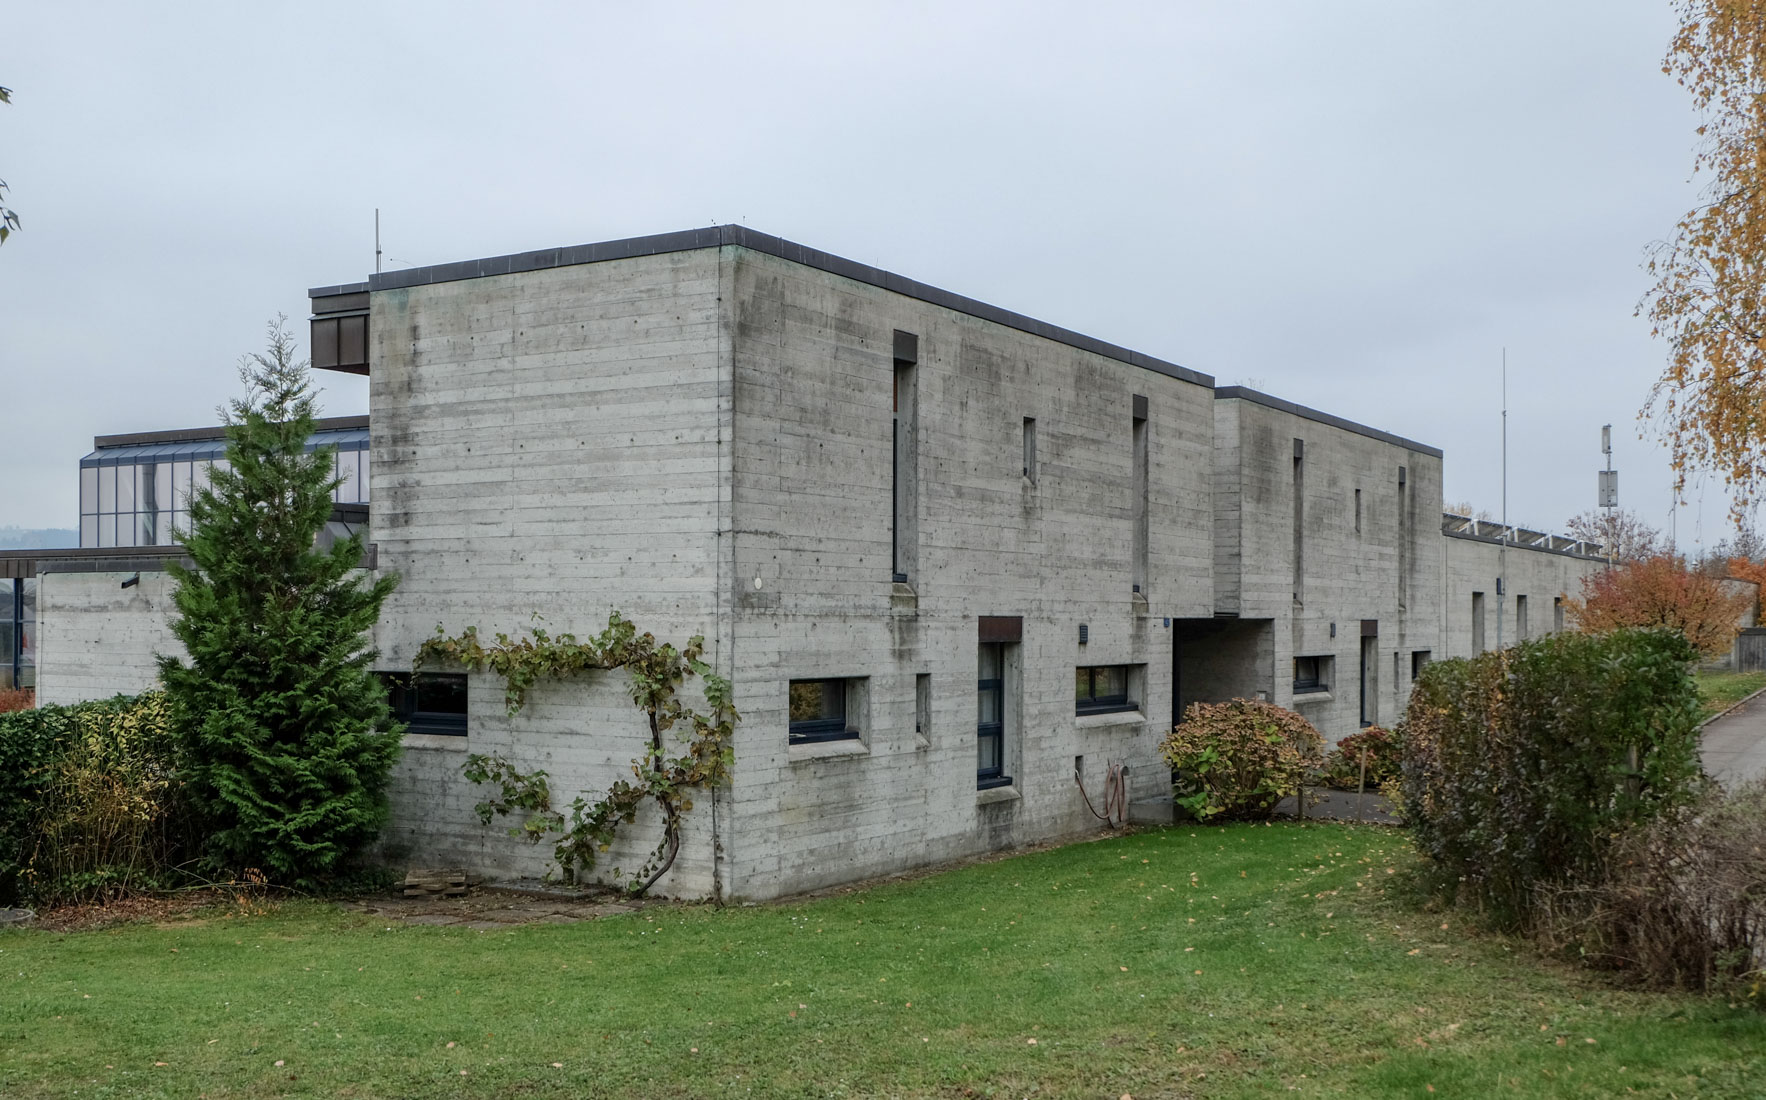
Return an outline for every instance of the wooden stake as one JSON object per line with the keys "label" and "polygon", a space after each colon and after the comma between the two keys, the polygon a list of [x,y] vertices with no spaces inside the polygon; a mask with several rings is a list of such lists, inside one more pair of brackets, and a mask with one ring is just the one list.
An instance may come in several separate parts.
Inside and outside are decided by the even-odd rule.
{"label": "wooden stake", "polygon": [[1360,760],[1360,774],[1358,786],[1358,795],[1356,817],[1358,824],[1363,818],[1363,801],[1365,793],[1367,764],[1367,749],[1364,745]]}

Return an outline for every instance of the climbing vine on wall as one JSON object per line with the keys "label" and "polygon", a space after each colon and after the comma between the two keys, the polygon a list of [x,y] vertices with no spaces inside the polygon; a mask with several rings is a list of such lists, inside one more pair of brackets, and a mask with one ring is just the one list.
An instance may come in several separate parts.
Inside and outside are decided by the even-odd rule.
{"label": "climbing vine on wall", "polygon": [[[728,784],[733,766],[733,732],[739,716],[732,702],[732,685],[701,660],[705,639],[696,635],[681,650],[657,640],[614,611],[604,632],[582,641],[567,632],[554,637],[537,625],[518,641],[498,632],[492,645],[482,643],[475,626],[450,639],[442,628],[418,652],[416,668],[432,661],[456,663],[477,671],[488,669],[504,679],[507,710],[512,717],[523,708],[533,687],[543,677],[562,678],[592,670],[627,669],[633,703],[647,716],[650,738],[644,754],[631,762],[632,779],[621,778],[596,802],[577,796],[568,819],[552,807],[546,772],[522,773],[501,757],[471,754],[462,770],[471,782],[496,784],[499,794],[475,806],[481,820],[488,824],[494,816],[523,815],[522,825],[510,832],[533,841],[559,833],[554,852],[566,880],[577,881],[594,868],[599,853],[607,851],[621,823],[632,823],[645,800],[654,799],[663,814],[663,839],[625,887],[633,895],[642,895],[672,867],[681,846],[681,818],[693,809],[692,792]],[[678,687],[694,675],[701,677],[708,714],[682,704]],[[673,741],[683,743],[678,755],[671,755],[663,734],[682,726]]]}

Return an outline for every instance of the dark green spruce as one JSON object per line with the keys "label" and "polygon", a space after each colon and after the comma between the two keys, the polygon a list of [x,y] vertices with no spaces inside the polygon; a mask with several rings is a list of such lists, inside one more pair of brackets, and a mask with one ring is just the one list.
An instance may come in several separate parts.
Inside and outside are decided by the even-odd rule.
{"label": "dark green spruce", "polygon": [[228,426],[227,468],[216,466],[209,487],[193,496],[185,545],[193,565],[176,568],[174,631],[190,658],[161,657],[159,670],[170,701],[172,726],[185,744],[188,792],[205,840],[205,859],[217,872],[238,874],[255,867],[277,883],[312,889],[343,869],[378,833],[386,819],[388,778],[404,732],[391,718],[384,689],[373,674],[369,633],[397,579],[386,575],[369,580],[356,573],[364,548],[361,533],[321,551],[315,540],[328,521],[336,480],[330,450],[306,452],[316,422],[307,364],[294,358],[294,342],[280,319],[270,325],[267,353],[246,356],[239,367],[247,394],[224,410]]}

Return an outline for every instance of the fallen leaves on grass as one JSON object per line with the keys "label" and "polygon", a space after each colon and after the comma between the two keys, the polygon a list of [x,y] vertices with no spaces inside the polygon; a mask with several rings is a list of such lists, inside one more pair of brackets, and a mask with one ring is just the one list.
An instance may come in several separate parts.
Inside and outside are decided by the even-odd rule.
{"label": "fallen leaves on grass", "polygon": [[187,917],[192,911],[206,908],[226,900],[223,894],[205,891],[194,891],[165,897],[139,896],[120,898],[105,904],[70,905],[50,909],[39,913],[37,926],[46,930],[60,932],[80,931],[122,923],[137,922],[161,923]]}

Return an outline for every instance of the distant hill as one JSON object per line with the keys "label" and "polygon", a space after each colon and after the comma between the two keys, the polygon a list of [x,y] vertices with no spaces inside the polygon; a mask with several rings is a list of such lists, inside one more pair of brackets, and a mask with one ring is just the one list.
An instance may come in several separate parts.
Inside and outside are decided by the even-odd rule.
{"label": "distant hill", "polygon": [[11,549],[41,549],[78,547],[79,543],[79,532],[75,529],[26,529],[14,526],[0,526],[0,550]]}

